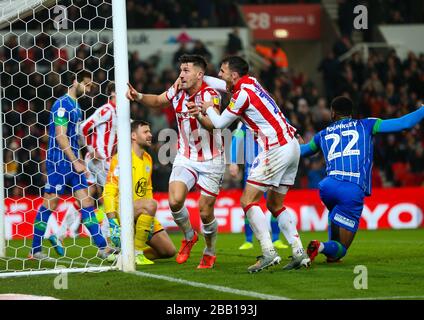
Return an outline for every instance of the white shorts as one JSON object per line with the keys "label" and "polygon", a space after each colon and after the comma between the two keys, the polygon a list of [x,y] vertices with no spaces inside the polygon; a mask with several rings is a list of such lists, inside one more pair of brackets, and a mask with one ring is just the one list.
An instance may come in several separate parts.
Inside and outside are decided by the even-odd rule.
{"label": "white shorts", "polygon": [[217,197],[222,184],[225,169],[224,156],[217,157],[208,161],[193,161],[179,154],[176,155],[173,165],[173,169],[168,183],[175,181],[180,181],[185,183],[189,191],[197,184],[201,190],[202,195]]}
{"label": "white shorts", "polygon": [[288,187],[294,184],[298,168],[300,153],[300,147],[297,139],[293,139],[284,146],[276,147],[270,150],[259,153],[253,163],[246,182],[265,192],[270,188],[275,191],[283,194],[287,193]]}
{"label": "white shorts", "polygon": [[105,185],[107,176],[110,166],[110,161],[104,160],[99,160],[91,158],[89,154],[87,152],[85,159],[86,165],[89,173],[89,177],[87,178],[87,182],[90,184],[98,184],[103,187]]}

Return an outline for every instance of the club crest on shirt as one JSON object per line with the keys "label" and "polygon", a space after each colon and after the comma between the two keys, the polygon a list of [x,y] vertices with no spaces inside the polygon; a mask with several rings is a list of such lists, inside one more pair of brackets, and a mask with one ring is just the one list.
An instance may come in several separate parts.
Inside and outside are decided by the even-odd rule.
{"label": "club crest on shirt", "polygon": [[61,107],[59,109],[58,107],[57,116],[60,117],[64,117],[66,110],[65,108]]}

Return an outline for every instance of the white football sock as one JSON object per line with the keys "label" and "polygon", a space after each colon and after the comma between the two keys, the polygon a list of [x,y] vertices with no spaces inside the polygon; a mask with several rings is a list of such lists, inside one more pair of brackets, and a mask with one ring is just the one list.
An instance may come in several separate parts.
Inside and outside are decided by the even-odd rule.
{"label": "white football sock", "polygon": [[249,221],[252,229],[256,237],[261,245],[263,255],[269,256],[271,255],[275,255],[276,253],[275,249],[272,243],[268,225],[268,221],[265,216],[262,210],[259,206],[255,205],[250,207],[246,214]]}
{"label": "white football sock", "polygon": [[218,229],[218,223],[216,219],[213,220],[213,221],[207,224],[203,224],[203,233],[207,247],[204,250],[204,254],[214,256],[215,254],[216,241]]}
{"label": "white football sock", "polygon": [[277,219],[279,227],[282,232],[287,240],[287,241],[292,247],[293,255],[296,256],[303,254],[304,252],[303,246],[295,224],[290,214],[286,209],[278,215]]}
{"label": "white football sock", "polygon": [[194,235],[194,231],[191,225],[189,217],[189,213],[186,207],[184,205],[181,210],[177,212],[171,212],[173,216],[175,222],[183,232],[186,240],[190,240],[192,239]]}

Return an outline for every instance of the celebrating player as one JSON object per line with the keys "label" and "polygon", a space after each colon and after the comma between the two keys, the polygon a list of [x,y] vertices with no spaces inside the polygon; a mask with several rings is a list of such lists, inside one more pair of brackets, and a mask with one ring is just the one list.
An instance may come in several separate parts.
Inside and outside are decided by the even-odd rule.
{"label": "celebrating player", "polygon": [[216,260],[215,246],[218,227],[214,214],[214,206],[222,181],[225,168],[221,136],[219,130],[212,131],[213,127],[208,117],[199,114],[194,117],[189,114],[189,107],[199,105],[201,101],[210,101],[215,109],[219,112],[220,104],[220,95],[204,83],[203,78],[207,65],[205,59],[198,55],[182,55],[179,60],[181,64],[179,78],[181,85],[181,90],[177,91],[174,87],[159,95],[144,94],[137,92],[131,85],[126,95],[130,100],[139,102],[151,108],[161,108],[167,106],[171,102],[175,110],[178,123],[179,134],[178,141],[178,152],[174,161],[169,183],[169,205],[175,222],[184,233],[185,237],[175,260],[180,264],[187,261],[193,246],[198,240],[198,233],[193,230],[189,218],[189,213],[184,204],[187,194],[196,183],[202,191],[199,201],[200,216],[203,224],[203,233],[206,244],[201,261],[197,268],[213,268]]}
{"label": "celebrating player", "polygon": [[396,132],[412,128],[424,118],[424,107],[397,119],[382,120],[377,118],[353,119],[353,102],[347,97],[341,96],[334,99],[331,104],[331,115],[334,122],[326,128],[316,134],[309,143],[301,145],[301,156],[310,156],[322,149],[326,162],[327,177],[320,182],[319,187],[320,197],[329,211],[328,242],[314,240],[309,243],[307,251],[312,262],[319,253],[325,254],[328,262],[336,262],[346,255],[347,250],[351,244],[357,231],[364,204],[364,197],[371,195],[371,175],[373,151],[373,135],[380,133]]}
{"label": "celebrating player", "polygon": [[[296,129],[289,125],[275,102],[255,78],[248,76],[249,65],[242,57],[232,56],[222,60],[219,77],[226,81],[226,86],[233,94],[230,103],[221,115],[216,114],[211,103],[205,101],[202,105],[202,112],[208,115],[215,128],[225,128],[238,118],[252,131],[262,150],[253,162],[241,200],[241,204],[248,218],[256,237],[260,242],[263,255],[258,258],[257,263],[247,269],[251,273],[260,271],[270,266],[280,263],[281,259],[273,247],[266,218],[259,205],[259,201],[267,191],[267,208],[278,221],[279,226],[292,248],[293,254],[292,260],[283,269],[288,270],[310,265],[310,260],[305,252],[295,225],[290,215],[285,209],[283,202],[289,186],[293,185],[296,176],[300,152],[299,143],[294,137]],[[200,112],[193,108],[193,114]]]}
{"label": "celebrating player", "polygon": [[[79,158],[79,151],[77,125],[81,119],[82,113],[77,99],[84,94],[90,92],[92,84],[91,72],[80,71],[77,75],[67,93],[61,97],[53,104],[50,115],[49,131],[49,140],[46,163],[47,179],[43,202],[37,213],[34,225],[34,233],[31,252],[28,258],[43,259],[48,257],[42,251],[42,239],[47,227],[47,222],[51,212],[57,208],[59,196],[69,188],[73,195],[80,202],[82,221],[91,234],[93,240],[99,249],[98,254],[100,258],[108,258],[115,251],[107,247],[107,243],[102,234],[94,212],[94,204],[88,193],[88,184],[85,176],[86,168],[83,160]],[[63,246],[55,235],[49,239],[59,255],[64,255]]]}
{"label": "celebrating player", "polygon": [[[153,167],[151,156],[144,149],[151,146],[152,133],[151,135],[149,123],[138,120],[131,123],[132,157],[132,173],[133,181],[132,185],[134,204],[134,212],[136,228],[135,237],[136,263],[138,265],[152,264],[154,259],[174,257],[176,250],[174,245],[160,223],[155,217],[157,206],[157,202],[153,199],[152,184],[152,179],[151,179]],[[119,176],[118,155],[116,154],[112,159],[103,194],[106,214],[109,220],[109,224],[111,228],[111,239],[116,246],[120,247],[120,228],[117,219],[118,215],[119,193]]]}
{"label": "celebrating player", "polygon": [[[244,153],[242,160],[244,162],[243,187],[245,186],[247,178],[253,162],[260,150],[258,143],[254,139],[252,134],[242,122],[239,123],[233,134],[232,141],[231,163],[229,167],[230,175],[235,178],[239,173],[239,168],[238,161],[240,152]],[[280,231],[277,219],[273,216],[271,216],[271,233],[273,245],[277,249],[284,249],[289,247],[279,239]],[[253,231],[246,216],[245,218],[245,242],[238,248],[241,250],[248,250],[253,248]]]}

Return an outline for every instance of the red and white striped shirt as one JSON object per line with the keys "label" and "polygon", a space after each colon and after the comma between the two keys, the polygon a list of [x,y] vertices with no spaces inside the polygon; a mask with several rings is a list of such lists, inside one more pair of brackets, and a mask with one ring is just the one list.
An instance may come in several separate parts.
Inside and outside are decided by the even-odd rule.
{"label": "red and white striped shirt", "polygon": [[223,143],[220,130],[214,130],[212,133],[203,128],[200,122],[195,118],[190,115],[187,106],[187,102],[194,102],[199,105],[204,101],[213,101],[215,107],[220,108],[220,94],[203,82],[201,87],[198,92],[190,96],[187,92],[183,90],[176,92],[173,87],[169,88],[166,94],[167,99],[171,102],[175,110],[178,128],[178,152],[186,158],[196,161],[207,161],[223,154]]}
{"label": "red and white striped shirt", "polygon": [[282,146],[293,139],[296,129],[288,123],[284,115],[281,111],[276,103],[265,89],[259,83],[255,78],[247,76],[243,76],[234,87],[233,92],[233,96],[227,108],[229,112],[241,117],[241,121],[245,123],[248,128],[254,133],[254,136],[263,150],[268,150],[276,146]]}
{"label": "red and white striped shirt", "polygon": [[117,137],[117,121],[116,106],[114,102],[110,101],[109,102],[100,107],[88,118],[81,124],[80,131],[86,140],[87,146],[90,152],[96,151],[102,158],[98,160],[109,160],[116,153]]}

